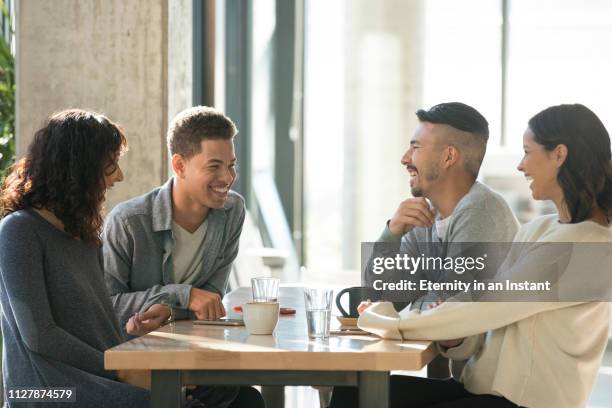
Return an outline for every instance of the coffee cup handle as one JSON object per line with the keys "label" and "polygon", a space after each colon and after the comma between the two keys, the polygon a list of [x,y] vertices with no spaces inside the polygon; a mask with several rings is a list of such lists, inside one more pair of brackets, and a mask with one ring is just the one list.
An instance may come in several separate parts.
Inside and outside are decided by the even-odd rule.
{"label": "coffee cup handle", "polygon": [[348,317],[351,315],[350,314],[346,312],[346,311],[342,306],[340,301],[343,294],[349,292],[350,288],[345,288],[338,293],[336,297],[336,305],[341,313],[344,317]]}

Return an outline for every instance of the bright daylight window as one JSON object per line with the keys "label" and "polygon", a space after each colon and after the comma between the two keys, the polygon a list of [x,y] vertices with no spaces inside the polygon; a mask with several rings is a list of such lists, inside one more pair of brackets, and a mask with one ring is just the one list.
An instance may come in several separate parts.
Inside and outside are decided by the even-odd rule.
{"label": "bright daylight window", "polygon": [[[491,136],[487,158],[481,172],[483,180],[502,192],[524,222],[547,209],[531,200],[525,182],[515,168],[520,158],[523,132],[530,117],[548,105],[581,102],[599,115],[609,130],[612,126],[612,0],[508,0],[505,98],[502,94],[502,44],[503,0],[448,0],[365,2],[310,0],[306,4],[305,105],[305,206],[306,258],[311,274],[303,279],[348,284],[359,283],[359,261],[355,241],[375,240],[402,197],[407,198],[406,177],[398,163],[414,128],[414,110],[445,101],[463,101],[479,109],[491,123]],[[505,130],[501,126],[502,111],[505,116]],[[363,78],[354,72],[367,72]]]}

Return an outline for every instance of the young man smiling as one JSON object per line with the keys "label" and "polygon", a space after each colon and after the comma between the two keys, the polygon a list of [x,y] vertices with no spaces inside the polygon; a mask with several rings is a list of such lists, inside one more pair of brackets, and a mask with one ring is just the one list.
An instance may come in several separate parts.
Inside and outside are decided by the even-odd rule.
{"label": "young man smiling", "polygon": [[226,314],[221,299],[225,294],[232,263],[236,257],[245,214],[244,199],[230,189],[236,178],[236,161],[233,142],[237,129],[229,118],[212,108],[197,106],[179,113],[171,123],[167,137],[172,166],[175,176],[162,186],[144,195],[125,202],[115,207],[108,217],[103,233],[103,246],[105,281],[120,322],[123,326],[136,313],[146,312],[154,303],[165,303],[173,309],[175,318],[218,319]]}
{"label": "young man smiling", "polygon": [[[513,213],[501,196],[483,184],[476,181],[485,153],[489,133],[487,121],[475,108],[459,102],[437,104],[429,110],[420,110],[416,113],[420,122],[401,161],[410,176],[409,182],[413,197],[402,201],[388,223],[378,241],[386,243],[387,249],[417,257],[430,248],[434,248],[437,256],[443,257],[455,255],[452,250],[460,248],[459,243],[511,242],[518,229],[518,223]],[[410,293],[415,297],[405,300],[413,302],[413,307],[421,308],[429,303],[439,301],[432,292],[418,299],[423,293]],[[427,276],[430,280],[439,281],[445,278],[438,276]]]}
{"label": "young man smiling", "polygon": [[[419,258],[424,253],[442,258],[462,255],[471,244],[478,251],[477,243],[511,242],[518,229],[519,224],[510,208],[501,196],[483,184],[476,181],[486,150],[489,133],[488,122],[476,109],[463,103],[450,102],[436,105],[428,110],[419,110],[416,114],[420,122],[401,161],[409,174],[412,197],[401,202],[379,238],[376,252],[400,253]],[[468,359],[482,340],[478,335],[463,341],[442,342],[437,345],[445,356],[454,359],[453,374],[460,375],[463,364],[457,362]],[[439,293],[414,290],[403,292],[402,301],[395,304],[398,309],[411,303],[410,308],[425,309],[435,305],[441,300]],[[423,279],[435,282],[451,282],[458,276],[452,271],[422,271],[412,279]],[[445,361],[438,360],[434,375],[444,377],[448,372]],[[366,282],[373,279],[370,273],[366,278]]]}

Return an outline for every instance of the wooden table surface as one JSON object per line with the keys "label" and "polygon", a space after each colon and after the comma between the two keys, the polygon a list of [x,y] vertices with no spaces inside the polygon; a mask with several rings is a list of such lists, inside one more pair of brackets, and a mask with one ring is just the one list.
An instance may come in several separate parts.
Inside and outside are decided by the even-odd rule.
{"label": "wooden table surface", "polygon": [[[385,340],[369,335],[333,335],[325,341],[308,339],[302,288],[281,287],[279,300],[282,307],[294,307],[297,311],[296,315],[280,317],[274,335],[249,335],[245,327],[197,325],[189,321],[180,321],[105,351],[105,369],[152,369],[152,407],[181,406],[181,388],[186,384],[248,384],[273,386],[292,385],[352,385],[360,387],[360,404],[364,407],[387,407],[389,372],[393,370],[419,370],[434,358],[436,353],[433,343],[428,341],[402,341]],[[229,317],[241,317],[231,308],[250,300],[251,288],[240,288],[226,295],[224,302]],[[340,325],[332,315],[332,330]]]}
{"label": "wooden table surface", "polygon": [[[280,301],[282,307],[290,306],[298,310],[295,316],[280,316],[274,335],[249,335],[244,327],[209,326],[197,325],[189,321],[180,321],[144,336],[112,348],[105,353],[105,368],[110,369],[249,369],[272,370],[278,369],[313,370],[366,370],[370,371],[419,370],[435,356],[433,344],[427,341],[404,341],[384,340],[368,335],[333,335],[326,341],[308,339],[302,292],[301,288],[281,288]],[[230,311],[234,305],[244,303],[250,297],[250,288],[241,288],[225,296],[226,311]],[[332,329],[339,325],[333,317]],[[231,312],[229,317],[240,317],[235,313]]]}

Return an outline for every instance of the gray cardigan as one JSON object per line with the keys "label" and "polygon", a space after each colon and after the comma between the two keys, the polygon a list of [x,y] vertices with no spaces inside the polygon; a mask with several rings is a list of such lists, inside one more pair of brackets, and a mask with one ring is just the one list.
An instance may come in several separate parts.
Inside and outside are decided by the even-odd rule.
{"label": "gray cardigan", "polygon": [[[148,406],[149,392],[116,381],[116,372],[104,370],[103,352],[121,342],[120,330],[104,282],[99,248],[75,239],[54,227],[33,210],[22,210],[5,217],[0,223],[0,302],[2,306],[2,327],[4,351],[3,371],[5,387],[76,387],[76,403],[66,403],[76,407],[129,407]],[[45,406],[38,403],[21,404],[17,406]]]}
{"label": "gray cardigan", "polygon": [[[172,255],[174,247],[174,240],[171,228],[172,224],[172,195],[173,177],[168,182],[146,194],[124,202],[115,207],[107,218],[103,233],[103,249],[105,281],[122,328],[130,316],[139,311],[144,311],[154,303],[167,302],[177,309],[177,318],[186,318],[190,315],[187,311],[192,285],[173,282],[172,263]],[[237,193],[231,191],[223,208],[210,210],[208,217],[208,229],[204,239],[205,256],[200,277],[193,286],[223,295],[226,291],[232,264],[238,253],[239,241],[245,215],[244,199]]]}

